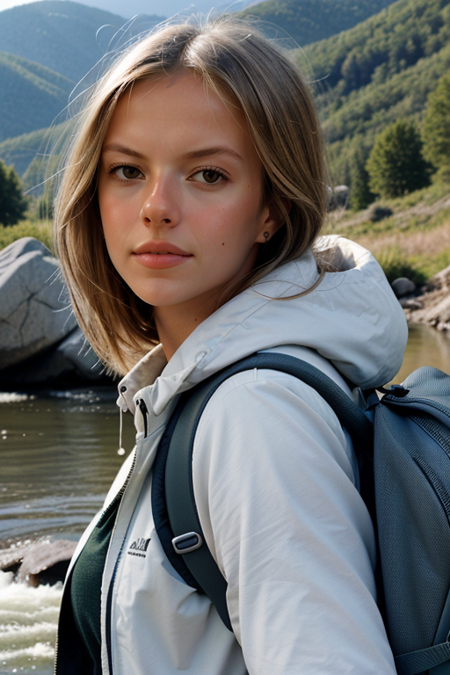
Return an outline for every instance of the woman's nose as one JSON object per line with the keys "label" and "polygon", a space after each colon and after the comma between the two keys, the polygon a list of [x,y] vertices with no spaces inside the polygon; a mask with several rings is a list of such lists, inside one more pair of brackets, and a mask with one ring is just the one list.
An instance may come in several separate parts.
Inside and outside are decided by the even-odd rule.
{"label": "woman's nose", "polygon": [[179,217],[177,202],[174,192],[168,184],[161,181],[154,184],[152,188],[146,195],[141,208],[140,216],[145,225],[152,225],[154,226],[167,225],[173,226],[177,224]]}

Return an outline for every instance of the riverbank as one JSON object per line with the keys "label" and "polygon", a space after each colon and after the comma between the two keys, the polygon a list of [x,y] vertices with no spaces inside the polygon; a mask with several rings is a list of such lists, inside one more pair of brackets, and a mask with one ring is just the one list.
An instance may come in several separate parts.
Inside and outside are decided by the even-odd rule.
{"label": "riverbank", "polygon": [[437,274],[450,265],[450,191],[448,185],[431,186],[396,199],[384,200],[373,205],[369,209],[355,213],[339,209],[329,214],[324,232],[344,235],[369,249],[375,256],[383,268],[390,282],[399,277],[408,277],[419,287],[423,287]]}
{"label": "riverbank", "polygon": [[400,301],[404,309],[406,317],[409,323],[420,324],[424,324],[435,328],[439,331],[450,331],[450,266],[433,276],[425,285],[417,288],[415,292],[401,299]]}

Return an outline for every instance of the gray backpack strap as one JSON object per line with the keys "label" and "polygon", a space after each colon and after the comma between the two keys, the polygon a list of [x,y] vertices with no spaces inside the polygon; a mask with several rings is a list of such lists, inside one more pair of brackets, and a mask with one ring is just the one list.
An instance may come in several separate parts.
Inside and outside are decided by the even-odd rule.
{"label": "gray backpack strap", "polygon": [[358,457],[370,458],[373,441],[372,424],[364,413],[334,381],[309,363],[287,355],[276,353],[259,353],[239,361],[182,395],[180,405],[184,406],[173,431],[170,441],[165,470],[165,495],[169,520],[174,535],[173,544],[174,550],[183,557],[185,564],[196,581],[213,603],[225,625],[232,630],[226,602],[227,584],[205,542],[194,498],[192,471],[192,458],[195,434],[203,411],[214,392],[227,379],[237,373],[255,368],[281,371],[293,375],[315,389],[330,405],[352,438]]}
{"label": "gray backpack strap", "polygon": [[450,673],[450,642],[445,642],[423,649],[395,657],[395,664],[399,675],[417,675],[428,672],[431,667],[430,675],[436,667],[443,666],[435,673],[441,675]]}

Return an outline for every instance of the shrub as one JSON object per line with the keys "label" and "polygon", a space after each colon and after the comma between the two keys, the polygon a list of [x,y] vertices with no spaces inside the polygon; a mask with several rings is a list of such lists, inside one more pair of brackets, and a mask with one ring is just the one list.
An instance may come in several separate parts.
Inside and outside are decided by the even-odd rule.
{"label": "shrub", "polygon": [[15,225],[6,227],[0,228],[0,250],[17,240],[24,237],[32,237],[37,239],[40,241],[51,250],[53,249],[52,234],[52,225],[50,221],[36,222],[25,221]]}
{"label": "shrub", "polygon": [[402,277],[406,277],[418,286],[422,285],[426,282],[427,278],[425,274],[415,266],[405,253],[395,248],[389,248],[376,256],[379,263],[383,269],[390,284],[396,279]]}
{"label": "shrub", "polygon": [[391,208],[386,206],[383,206],[379,204],[373,204],[370,208],[368,214],[369,221],[373,223],[379,222],[383,220],[392,216],[393,212]]}

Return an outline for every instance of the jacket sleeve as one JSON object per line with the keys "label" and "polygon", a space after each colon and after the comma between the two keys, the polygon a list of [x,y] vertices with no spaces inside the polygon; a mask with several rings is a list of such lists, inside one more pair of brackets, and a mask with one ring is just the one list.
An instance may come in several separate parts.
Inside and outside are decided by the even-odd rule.
{"label": "jacket sleeve", "polygon": [[234,632],[242,648],[249,675],[375,675],[392,675],[396,672],[381,616],[376,604],[373,571],[375,556],[374,534],[369,514],[355,486],[353,449],[333,411],[315,391],[292,376],[272,371],[256,370],[234,376],[221,385],[208,404],[200,421],[194,448],[193,470],[195,498],[207,543],[228,583],[227,603]]}

